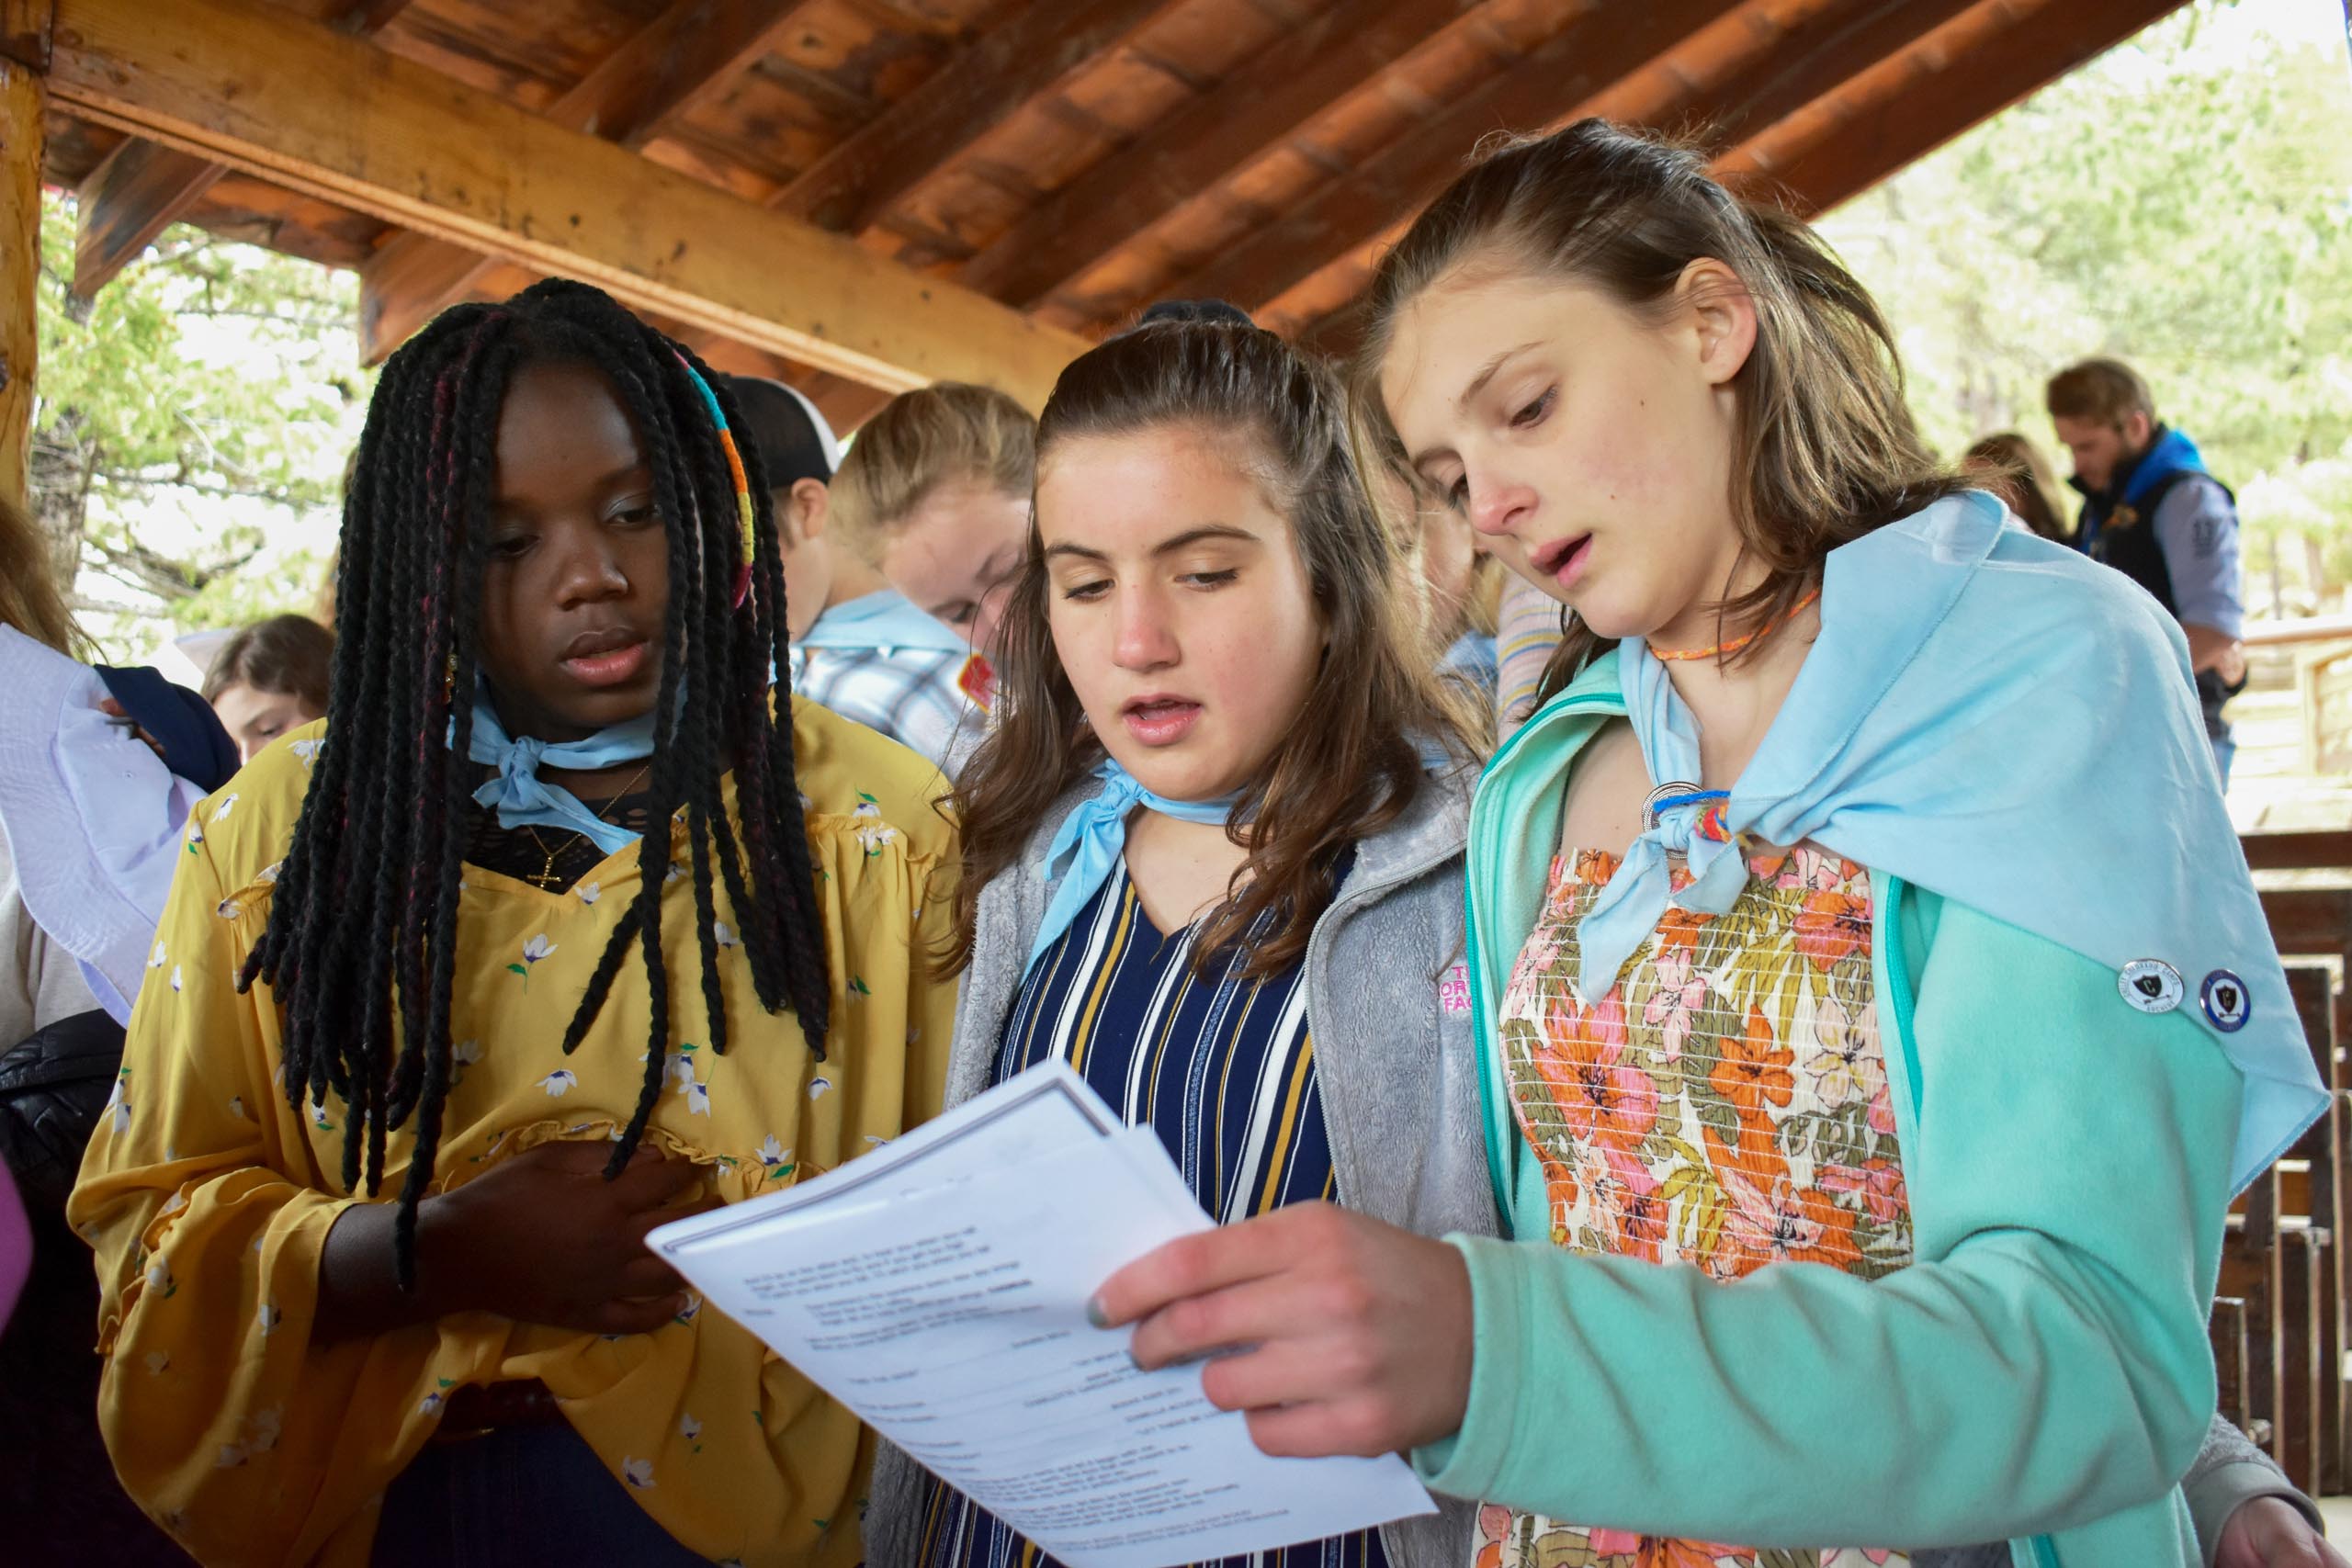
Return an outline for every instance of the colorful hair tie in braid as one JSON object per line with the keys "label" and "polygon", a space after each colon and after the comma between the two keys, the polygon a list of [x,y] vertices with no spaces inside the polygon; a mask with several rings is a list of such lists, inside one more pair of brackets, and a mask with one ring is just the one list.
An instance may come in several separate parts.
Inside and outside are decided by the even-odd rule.
{"label": "colorful hair tie in braid", "polygon": [[740,608],[747,598],[752,581],[755,544],[755,512],[748,478],[729,423],[712,388],[684,355],[678,356],[702,399],[718,435],[736,490],[741,525],[741,560],[733,593],[733,607]]}

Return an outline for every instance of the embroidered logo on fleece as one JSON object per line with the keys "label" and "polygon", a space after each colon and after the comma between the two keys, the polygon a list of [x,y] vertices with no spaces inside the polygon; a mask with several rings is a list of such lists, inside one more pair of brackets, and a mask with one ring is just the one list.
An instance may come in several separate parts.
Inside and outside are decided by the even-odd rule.
{"label": "embroidered logo on fleece", "polygon": [[1439,998],[1442,1010],[1450,1015],[1466,1015],[1471,1010],[1471,994],[1466,962],[1457,962],[1447,970],[1439,984]]}

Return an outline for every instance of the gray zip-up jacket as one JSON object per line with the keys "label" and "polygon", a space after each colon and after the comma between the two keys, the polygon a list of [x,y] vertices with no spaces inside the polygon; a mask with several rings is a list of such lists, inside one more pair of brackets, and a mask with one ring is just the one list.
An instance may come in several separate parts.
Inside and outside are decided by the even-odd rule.
{"label": "gray zip-up jacket", "polygon": [[[1496,1234],[1497,1221],[1487,1171],[1477,1067],[1465,991],[1457,1003],[1448,976],[1464,958],[1462,853],[1467,827],[1469,775],[1433,776],[1396,824],[1357,845],[1352,867],[1335,900],[1316,923],[1305,958],[1307,1008],[1340,1203],[1422,1235]],[[1064,816],[1096,785],[1090,780],[1062,798],[1037,826],[1017,867],[995,878],[980,894],[973,960],[962,981],[948,1071],[946,1103],[954,1106],[988,1088],[1002,1030],[1018,997],[1024,963],[1055,888],[1043,875],[1046,850]],[[923,1472],[907,1455],[885,1443],[876,1460],[864,1526],[871,1568],[913,1568],[919,1554]],[[1394,1568],[1465,1568],[1472,1559],[1473,1506],[1448,1502],[1442,1514],[1383,1526],[1383,1545]]]}

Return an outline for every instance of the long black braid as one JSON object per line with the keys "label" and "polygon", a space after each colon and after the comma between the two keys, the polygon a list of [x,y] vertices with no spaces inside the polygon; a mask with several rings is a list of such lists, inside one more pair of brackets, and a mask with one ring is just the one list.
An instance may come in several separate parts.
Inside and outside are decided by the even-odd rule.
{"label": "long black braid", "polygon": [[[292,1106],[345,1099],[344,1186],[380,1192],[387,1133],[415,1116],[415,1147],[400,1196],[394,1244],[401,1283],[413,1285],[415,1209],[432,1182],[450,1074],[458,888],[475,765],[469,761],[485,547],[495,483],[495,430],[507,386],[521,365],[555,360],[590,365],[606,378],[640,434],[669,541],[669,593],[641,881],[598,963],[561,1043],[568,1055],[585,1039],[633,946],[646,964],[651,1015],[641,1096],[606,1168],[616,1176],[635,1151],[664,1084],[671,1042],[670,977],[662,958],[661,896],[674,874],[690,877],[712,1050],[729,1046],[717,935],[717,890],[723,886],[761,1007],[795,1011],[811,1051],[822,1059],[831,1002],[825,947],[795,768],[789,702],[770,700],[770,675],[787,667],[784,573],[765,485],[750,442],[741,446],[756,516],[749,597],[732,606],[742,562],[736,481],[695,375],[710,386],[732,426],[741,428],[721,378],[597,289],[550,280],[500,305],[447,310],[389,359],[372,401],[346,498],[336,588],[338,626],[326,732],[264,933],[244,965],[240,986],[267,982],[284,1011],[283,1089]],[[669,862],[669,823],[684,814],[687,863]],[[741,834],[724,808],[720,779],[734,766]]]}

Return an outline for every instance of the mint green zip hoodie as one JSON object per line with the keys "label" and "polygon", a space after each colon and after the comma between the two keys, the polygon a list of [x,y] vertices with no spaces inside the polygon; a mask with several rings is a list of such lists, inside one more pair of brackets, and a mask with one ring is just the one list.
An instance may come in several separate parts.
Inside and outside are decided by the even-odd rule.
{"label": "mint green zip hoodie", "polygon": [[[2177,1485],[2205,1435],[2216,1396],[2205,1322],[2217,1272],[2243,1078],[2187,1011],[2145,1016],[2120,1000],[2114,974],[2057,944],[1873,872],[1877,1001],[1914,1227],[1914,1266],[1871,1283],[1819,1265],[1777,1265],[1736,1284],[1711,1284],[1694,1269],[1572,1255],[1547,1242],[1454,1238],[1470,1266],[1476,1359],[1461,1431],[1414,1456],[1432,1489],[1596,1526],[1761,1546],[1951,1547],[2007,1538],[2018,1568],[2192,1568],[2200,1560]],[[1546,1237],[1547,1199],[1539,1168],[1518,1136],[1496,1046],[1495,1005],[1542,904],[1569,774],[1585,741],[1624,709],[1613,653],[1592,665],[1498,752],[1478,787],[1468,847],[1470,966],[1490,1170],[1512,1233]]]}

